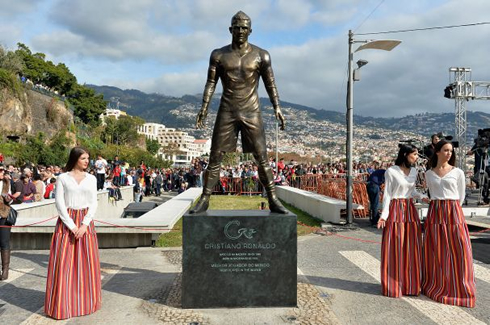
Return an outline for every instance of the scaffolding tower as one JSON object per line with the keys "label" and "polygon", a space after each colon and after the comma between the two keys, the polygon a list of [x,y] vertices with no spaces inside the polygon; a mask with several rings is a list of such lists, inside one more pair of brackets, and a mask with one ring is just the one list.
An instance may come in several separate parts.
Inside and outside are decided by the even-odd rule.
{"label": "scaffolding tower", "polygon": [[446,87],[444,96],[455,100],[455,139],[459,144],[459,148],[457,149],[458,167],[461,168],[466,174],[467,131],[467,119],[466,102],[470,100],[490,100],[490,82],[484,81],[471,81],[471,68],[451,67],[449,70],[449,85]]}

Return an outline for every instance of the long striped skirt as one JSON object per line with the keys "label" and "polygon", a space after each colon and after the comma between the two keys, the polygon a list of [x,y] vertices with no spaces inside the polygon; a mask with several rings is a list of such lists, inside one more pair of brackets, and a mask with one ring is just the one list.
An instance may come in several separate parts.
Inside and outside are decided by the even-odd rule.
{"label": "long striped skirt", "polygon": [[[97,235],[95,231],[94,222],[89,223],[86,234],[78,240],[59,218],[52,239],[48,268],[45,301],[45,314],[55,319],[64,319],[91,314],[101,308],[101,277]],[[89,209],[74,210],[68,208],[68,214],[79,228],[82,224],[83,219]]]}
{"label": "long striped skirt", "polygon": [[473,264],[472,249],[467,226],[462,209],[458,201],[454,200],[431,200],[425,225],[425,231],[423,255],[423,279],[422,290],[426,296],[434,300],[446,304],[474,308],[476,291]]}
{"label": "long striped skirt", "polygon": [[404,295],[419,295],[421,290],[421,262],[422,246],[421,227],[418,213],[411,199],[392,199],[390,205],[389,216],[383,230],[381,252],[381,282],[382,294],[389,297],[400,297]]}

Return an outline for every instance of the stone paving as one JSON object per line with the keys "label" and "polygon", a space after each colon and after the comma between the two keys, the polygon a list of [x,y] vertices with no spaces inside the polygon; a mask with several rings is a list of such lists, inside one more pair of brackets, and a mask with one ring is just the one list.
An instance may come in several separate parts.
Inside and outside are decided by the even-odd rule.
{"label": "stone paving", "polygon": [[[102,309],[92,315],[63,321],[54,321],[45,317],[42,312],[48,251],[13,251],[11,264],[12,271],[10,280],[0,283],[0,324],[92,324],[96,323],[113,324],[207,324],[211,325],[230,324],[258,325],[309,324],[313,325],[336,324],[490,324],[490,265],[477,260],[477,306],[471,309],[442,305],[423,297],[395,299],[383,297],[380,293],[379,277],[380,231],[361,224],[360,229],[338,233],[341,237],[327,233],[304,236],[298,239],[298,308],[253,308],[189,310],[180,308],[181,268],[181,249],[142,248],[134,249],[101,249],[103,296]],[[475,256],[490,256],[490,245],[479,245]]]}

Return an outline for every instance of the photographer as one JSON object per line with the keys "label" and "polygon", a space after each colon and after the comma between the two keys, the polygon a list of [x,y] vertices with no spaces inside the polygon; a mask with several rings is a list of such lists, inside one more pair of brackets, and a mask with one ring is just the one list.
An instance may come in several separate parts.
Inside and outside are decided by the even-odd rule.
{"label": "photographer", "polygon": [[481,205],[483,197],[483,202],[486,204],[490,203],[489,196],[489,184],[488,175],[490,175],[490,168],[487,161],[489,156],[488,154],[490,142],[490,129],[478,129],[478,137],[474,140],[474,144],[472,148],[465,154],[469,155],[474,154],[475,161],[473,170],[474,174],[471,179],[476,185],[480,189],[480,193],[479,202]]}
{"label": "photographer", "polygon": [[428,145],[424,147],[424,155],[426,156],[428,160],[430,160],[434,153],[434,150],[436,145],[440,140],[440,133],[436,133],[438,134],[433,134],[431,137],[431,144]]}

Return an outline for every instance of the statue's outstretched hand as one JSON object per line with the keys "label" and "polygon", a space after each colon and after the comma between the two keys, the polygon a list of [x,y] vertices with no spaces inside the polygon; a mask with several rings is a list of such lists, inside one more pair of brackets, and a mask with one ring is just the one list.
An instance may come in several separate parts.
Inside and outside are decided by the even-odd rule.
{"label": "statue's outstretched hand", "polygon": [[196,127],[198,129],[203,129],[205,126],[205,122],[207,115],[207,109],[202,107],[197,116]]}
{"label": "statue's outstretched hand", "polygon": [[282,113],[281,109],[278,107],[276,107],[275,110],[275,116],[278,121],[279,121],[280,127],[281,130],[285,130],[285,119],[283,114]]}

